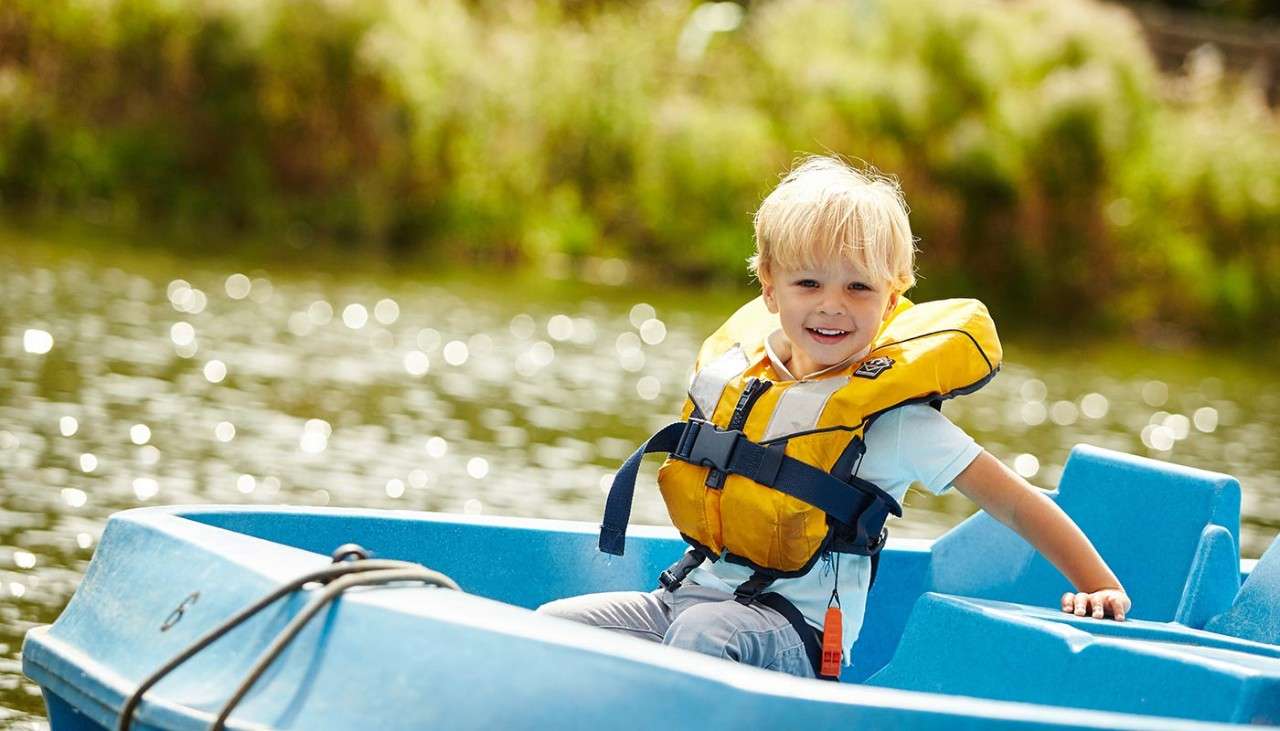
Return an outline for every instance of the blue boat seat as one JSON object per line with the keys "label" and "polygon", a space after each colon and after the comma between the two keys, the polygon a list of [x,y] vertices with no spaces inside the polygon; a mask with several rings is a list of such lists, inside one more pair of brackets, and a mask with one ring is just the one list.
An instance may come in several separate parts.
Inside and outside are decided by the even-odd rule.
{"label": "blue boat seat", "polygon": [[1138,620],[1124,623],[1076,617],[1066,621],[1056,610],[930,593],[918,600],[897,653],[891,663],[867,681],[867,685],[1040,703],[1063,703],[1065,698],[1076,707],[1234,723],[1280,723],[1280,647],[1222,636],[1177,625]]}
{"label": "blue boat seat", "polygon": [[[1081,617],[1064,613],[1055,608],[926,593],[921,603],[944,601],[954,604],[958,602],[979,611],[969,621],[997,622],[1018,620],[1059,623],[1094,636],[1160,644],[1176,643],[1181,645],[1243,653],[1280,660],[1280,537],[1277,537],[1252,571],[1229,609],[1209,620],[1201,630],[1175,621],[1159,622],[1132,619],[1122,622]],[[909,621],[905,635],[914,632],[914,618]]]}
{"label": "blue boat seat", "polygon": [[[1229,608],[1240,586],[1238,558],[1240,499],[1239,482],[1229,476],[1081,444],[1072,450],[1057,490],[1049,494],[1086,533],[1133,598],[1132,618],[1159,622],[1174,621],[1196,629]],[[1071,584],[1040,554],[1012,530],[980,511],[930,544],[891,543],[883,555],[879,577],[870,595],[864,627],[853,653],[854,667],[843,678],[860,681],[876,671],[892,656],[916,597],[928,591],[1056,608],[1063,593],[1072,590]]]}
{"label": "blue boat seat", "polygon": [[1206,630],[1246,640],[1275,645],[1280,645],[1280,537],[1276,538],[1256,564],[1241,588],[1230,609],[1210,619],[1205,625]]}
{"label": "blue boat seat", "polygon": [[[1054,500],[1085,532],[1134,599],[1133,617],[1160,620],[1187,619],[1193,607],[1217,604],[1217,612],[1227,607],[1239,587],[1237,560],[1240,495],[1238,482],[1230,476],[1082,445],[1071,451]],[[933,551],[930,591],[1056,607],[1063,592],[1073,590],[1070,584],[1048,561],[1011,530],[981,511],[936,541]],[[1211,563],[1222,552],[1229,561]]]}

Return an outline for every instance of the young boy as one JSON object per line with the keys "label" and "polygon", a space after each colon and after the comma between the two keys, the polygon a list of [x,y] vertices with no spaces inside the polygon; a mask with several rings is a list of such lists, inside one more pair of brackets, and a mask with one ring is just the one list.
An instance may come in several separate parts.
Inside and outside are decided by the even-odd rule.
{"label": "young boy", "polygon": [[[1132,605],[1119,582],[1078,527],[1053,502],[983,449],[924,399],[891,397],[892,409],[850,414],[845,433],[870,414],[870,423],[852,445],[853,461],[820,466],[872,498],[845,518],[858,529],[867,521],[872,540],[849,541],[839,551],[833,533],[817,534],[821,540],[808,558],[784,567],[777,556],[791,548],[786,542],[813,524],[811,517],[779,518],[762,533],[786,534],[783,541],[746,559],[724,549],[744,509],[706,508],[701,497],[683,504],[667,483],[680,480],[660,473],[660,482],[674,521],[695,548],[680,566],[663,573],[663,586],[651,592],[616,592],[573,597],[545,604],[540,612],[806,678],[816,675],[810,626],[821,631],[834,595],[844,612],[837,628],[846,664],[861,625],[885,511],[900,513],[898,504],[913,481],[938,495],[953,486],[1034,545],[1079,591],[1062,595],[1062,611],[1123,620]],[[757,392],[803,386],[787,403],[829,410],[839,388],[892,389],[893,378],[880,378],[882,369],[905,374],[910,365],[868,355],[881,327],[902,310],[900,297],[915,284],[913,240],[902,195],[894,182],[828,157],[810,157],[794,168],[764,201],[755,216],[756,253],[749,263],[761,284],[763,303],[781,326],[763,335],[756,365],[734,345],[726,358],[738,357],[751,378],[735,406],[750,412],[764,401],[777,410],[788,395],[761,401]],[[763,438],[753,448],[769,462],[775,488],[794,495],[807,469],[782,455],[782,446],[824,430],[798,426],[779,439]],[[746,479],[718,462],[703,460],[702,467],[680,462],[721,501],[769,488],[770,478]],[[721,360],[696,375],[684,417],[708,422],[734,404],[716,408],[727,377],[704,379],[702,372],[727,372]],[[746,417],[714,429],[718,435],[749,427]],[[825,520],[819,531],[833,524],[858,534],[842,522]],[[679,436],[686,453],[692,438]],[[771,593],[787,601],[763,601]],[[792,470],[778,470],[784,459]]]}

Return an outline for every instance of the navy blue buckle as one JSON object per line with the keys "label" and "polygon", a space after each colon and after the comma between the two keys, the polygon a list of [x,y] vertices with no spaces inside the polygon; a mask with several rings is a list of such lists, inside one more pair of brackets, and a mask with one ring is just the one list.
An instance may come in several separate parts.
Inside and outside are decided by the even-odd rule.
{"label": "navy blue buckle", "polygon": [[713,468],[721,472],[727,472],[737,441],[745,435],[740,430],[721,430],[708,422],[690,421],[687,429],[692,432],[691,444],[687,434],[680,442],[689,445],[686,455],[677,453],[678,457],[692,463]]}
{"label": "navy blue buckle", "polygon": [[887,540],[888,534],[887,528],[882,528],[880,533],[877,537],[868,547],[869,551],[869,556],[879,552],[884,546]]}
{"label": "navy blue buckle", "polygon": [[682,580],[677,578],[669,568],[661,572],[659,578],[659,582],[662,587],[673,592],[682,585]]}

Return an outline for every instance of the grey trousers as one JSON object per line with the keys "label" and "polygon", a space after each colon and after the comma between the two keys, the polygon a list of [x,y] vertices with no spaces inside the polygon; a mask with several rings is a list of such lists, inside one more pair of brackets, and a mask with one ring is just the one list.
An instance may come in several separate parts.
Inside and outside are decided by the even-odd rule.
{"label": "grey trousers", "polygon": [[588,594],[554,601],[539,607],[538,612],[734,661],[811,679],[815,675],[802,640],[790,623],[777,611],[759,604],[743,605],[733,600],[733,594],[686,582],[673,592],[660,588],[648,593],[635,591]]}

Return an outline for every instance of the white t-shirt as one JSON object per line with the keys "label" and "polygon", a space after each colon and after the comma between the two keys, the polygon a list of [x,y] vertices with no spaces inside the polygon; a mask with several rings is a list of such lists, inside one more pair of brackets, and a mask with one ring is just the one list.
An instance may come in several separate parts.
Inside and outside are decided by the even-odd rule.
{"label": "white t-shirt", "polygon": [[[983,450],[971,437],[936,410],[924,403],[897,408],[877,418],[864,434],[866,452],[857,471],[858,476],[875,484],[901,503],[909,486],[916,481],[933,494],[943,494],[954,480]],[[840,553],[831,555],[833,561],[819,560],[808,574],[797,578],[776,580],[767,590],[779,593],[793,603],[813,626],[821,628],[832,592],[835,577],[834,562],[839,561],[839,594],[843,617],[844,659],[848,664],[852,646],[862,626],[870,576],[870,559],[864,556]],[[730,592],[752,575],[752,569],[722,560],[697,567],[688,578],[697,584]]]}

